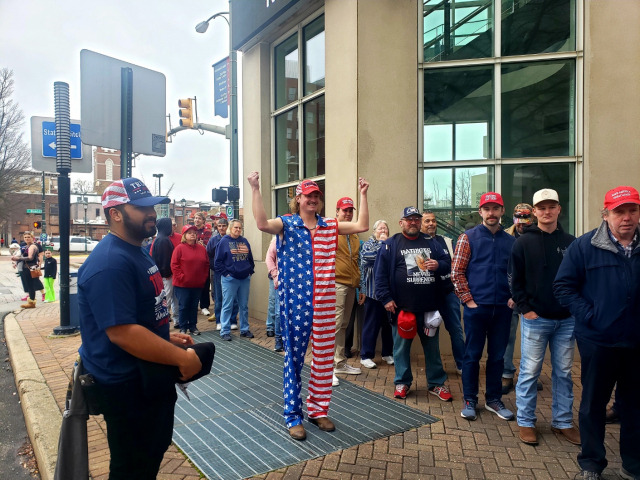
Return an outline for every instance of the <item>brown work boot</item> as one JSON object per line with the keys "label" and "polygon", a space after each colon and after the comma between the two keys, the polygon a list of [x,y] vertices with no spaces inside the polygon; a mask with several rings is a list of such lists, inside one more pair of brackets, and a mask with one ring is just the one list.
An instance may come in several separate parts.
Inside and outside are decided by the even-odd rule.
{"label": "brown work boot", "polygon": [[296,440],[301,441],[306,439],[306,432],[302,424],[300,424],[289,428],[289,434],[292,438]]}
{"label": "brown work boot", "polygon": [[216,317],[214,312],[211,316],[209,316],[207,320],[210,322],[212,322],[216,321]]}
{"label": "brown work boot", "polygon": [[36,308],[36,302],[35,300],[27,299],[27,303],[22,305],[21,304],[21,308]]}
{"label": "brown work boot", "polygon": [[315,418],[308,418],[309,422],[317,426],[321,431],[331,432],[335,430],[335,426],[333,422],[327,417],[319,417]]}
{"label": "brown work boot", "polygon": [[530,445],[538,445],[537,432],[536,427],[529,427],[519,426],[519,437],[523,443]]}
{"label": "brown work boot", "polygon": [[502,377],[502,394],[505,395],[509,393],[514,387],[514,380],[515,379],[511,378]]}
{"label": "brown work boot", "polygon": [[563,435],[566,440],[575,445],[581,445],[581,441],[580,434],[577,428],[572,427],[565,429],[560,429],[555,427],[551,427],[551,431],[555,433]]}

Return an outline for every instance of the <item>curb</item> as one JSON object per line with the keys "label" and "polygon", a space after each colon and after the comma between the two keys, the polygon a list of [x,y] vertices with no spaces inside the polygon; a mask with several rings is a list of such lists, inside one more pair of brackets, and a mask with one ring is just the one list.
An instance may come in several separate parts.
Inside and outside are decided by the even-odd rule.
{"label": "curb", "polygon": [[36,457],[42,480],[53,480],[58,450],[58,441],[62,420],[62,414],[38,366],[34,356],[15,317],[15,313],[9,313],[5,318],[5,323],[4,327],[6,342],[17,388],[19,393],[26,426]]}

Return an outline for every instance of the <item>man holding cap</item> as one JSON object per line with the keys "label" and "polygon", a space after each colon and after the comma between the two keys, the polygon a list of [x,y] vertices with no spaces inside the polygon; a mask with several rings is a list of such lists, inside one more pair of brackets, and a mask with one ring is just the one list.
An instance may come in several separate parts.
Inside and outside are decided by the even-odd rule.
{"label": "man holding cap", "polygon": [[442,294],[438,278],[450,272],[450,257],[434,239],[421,234],[420,230],[422,218],[421,214],[416,207],[406,207],[399,223],[402,231],[386,240],[380,249],[375,264],[375,294],[392,318],[392,329],[394,341],[395,390],[394,397],[402,399],[406,397],[413,380],[410,357],[412,341],[417,332],[420,339],[425,357],[425,367],[429,392],[443,401],[452,401],[451,393],[445,383],[447,376],[443,368],[439,346],[439,329],[424,324],[429,314],[438,310],[439,299]]}
{"label": "man holding cap", "polygon": [[606,192],[602,214],[603,221],[598,228],[579,237],[567,250],[554,282],[554,293],[560,304],[569,309],[575,318],[575,335],[582,362],[581,371],[582,397],[579,412],[579,424],[583,443],[577,460],[582,470],[577,478],[599,479],[607,464],[605,445],[605,412],[613,388],[617,381],[616,401],[620,418],[620,452],[622,459],[621,476],[626,479],[640,479],[640,417],[637,404],[640,393],[640,384],[637,380],[637,370],[640,363],[640,324],[638,316],[640,309],[640,230],[638,226],[640,219],[640,196],[634,187],[620,186]]}
{"label": "man holding cap", "polygon": [[500,219],[504,212],[503,198],[496,191],[482,194],[479,205],[479,213],[482,219],[482,223],[468,230],[459,236],[454,254],[451,277],[457,294],[464,306],[464,324],[466,344],[462,374],[464,401],[461,417],[475,421],[479,387],[479,364],[486,342],[487,346],[485,408],[505,420],[512,420],[515,415],[501,402],[502,392],[501,377],[503,370],[503,359],[509,336],[512,311],[508,304],[510,296],[507,274],[507,269],[510,252],[515,239],[504,231],[500,224]]}
{"label": "man holding cap", "polygon": [[[356,375],[361,373],[361,369],[348,364],[345,350],[346,332],[356,299],[356,289],[359,285],[360,281],[359,256],[360,242],[357,234],[338,235],[338,244],[336,252],[335,277],[336,287],[336,322],[335,345],[333,386],[339,385],[339,381],[335,373]],[[346,222],[352,222],[354,211],[354,201],[348,197],[344,197],[338,200],[336,207],[336,218],[339,223]]]}
{"label": "man holding cap", "polygon": [[141,249],[141,242],[155,233],[156,212],[153,205],[170,202],[168,197],[153,197],[143,182],[134,178],[126,178],[112,183],[104,192],[101,203],[111,232],[102,239],[78,271],[78,296],[82,342],[79,351],[85,376],[83,387],[91,412],[103,414],[107,425],[107,437],[110,450],[110,478],[155,478],[164,454],[171,442],[176,398],[174,379],[169,379],[170,393],[159,395],[147,383],[148,378],[141,371],[140,360],[178,367],[182,380],[188,379],[200,371],[201,363],[194,349],[178,347],[194,345],[190,335],[169,332],[170,320],[160,272],[151,257]]}
{"label": "man holding cap", "polygon": [[548,345],[550,351],[552,368],[552,407],[551,430],[563,436],[568,442],[580,445],[580,434],[573,424],[573,383],[571,373],[575,348],[574,319],[569,310],[559,304],[553,294],[553,282],[567,248],[576,238],[563,231],[558,221],[561,210],[558,193],[554,190],[546,188],[536,192],[533,197],[533,213],[538,220],[537,225],[528,226],[516,241],[512,249],[509,264],[509,277],[512,297],[522,317],[521,326],[521,352],[520,371],[516,389],[517,420],[519,427],[519,437],[524,443],[534,445],[538,443],[536,427],[537,383]]}

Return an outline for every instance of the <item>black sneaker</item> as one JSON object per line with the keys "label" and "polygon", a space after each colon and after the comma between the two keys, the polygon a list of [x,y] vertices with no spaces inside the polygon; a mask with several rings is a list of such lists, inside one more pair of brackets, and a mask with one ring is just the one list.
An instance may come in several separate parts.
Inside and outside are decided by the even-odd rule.
{"label": "black sneaker", "polygon": [[192,329],[190,330],[192,331],[190,331],[192,335],[196,336],[201,335],[201,332],[196,328]]}
{"label": "black sneaker", "polygon": [[277,337],[275,341],[274,351],[277,352],[281,352],[284,350],[283,345],[282,337]]}
{"label": "black sneaker", "polygon": [[180,332],[179,333],[183,334],[187,334],[187,331],[184,329],[180,329]]}
{"label": "black sneaker", "polygon": [[254,335],[248,330],[245,332],[241,332],[240,335],[241,337],[250,338],[254,338]]}
{"label": "black sneaker", "polygon": [[231,335],[229,334],[224,334],[220,336],[221,340],[226,341],[231,341],[232,339]]}
{"label": "black sneaker", "polygon": [[275,335],[275,334],[274,330],[268,329],[266,332],[267,337],[274,337]]}

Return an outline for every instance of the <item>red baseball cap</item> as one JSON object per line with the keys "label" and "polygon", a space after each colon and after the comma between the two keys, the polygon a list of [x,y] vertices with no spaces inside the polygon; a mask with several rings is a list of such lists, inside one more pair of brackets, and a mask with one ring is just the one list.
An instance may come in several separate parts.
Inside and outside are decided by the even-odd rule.
{"label": "red baseball cap", "polygon": [[402,338],[409,339],[413,339],[417,332],[417,325],[415,313],[407,312],[401,310],[398,315],[398,319],[397,323],[398,333]]}
{"label": "red baseball cap", "polygon": [[197,228],[193,225],[187,224],[189,225],[184,225],[182,229],[181,234],[184,235],[187,231],[192,230],[197,231]]}
{"label": "red baseball cap", "polygon": [[493,192],[487,192],[482,195],[480,200],[479,207],[481,207],[486,204],[491,203],[497,204],[504,207],[503,199],[499,193]]}
{"label": "red baseball cap", "polygon": [[626,203],[636,204],[640,205],[640,196],[638,192],[635,188],[627,186],[620,186],[608,191],[605,196],[604,207],[605,209],[612,210]]}
{"label": "red baseball cap", "polygon": [[316,182],[309,180],[304,180],[300,182],[296,188],[296,195],[302,194],[307,195],[315,191],[319,192],[323,196],[322,192]]}
{"label": "red baseball cap", "polygon": [[351,208],[355,209],[354,202],[350,197],[342,197],[342,198],[338,200],[336,207],[338,209],[346,209]]}

